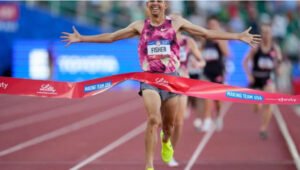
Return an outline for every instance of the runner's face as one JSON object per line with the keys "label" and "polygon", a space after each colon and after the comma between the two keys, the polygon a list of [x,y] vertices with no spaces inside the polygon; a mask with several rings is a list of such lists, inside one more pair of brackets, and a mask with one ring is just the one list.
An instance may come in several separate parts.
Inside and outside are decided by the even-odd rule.
{"label": "runner's face", "polygon": [[214,19],[210,19],[207,24],[208,24],[208,28],[211,29],[216,30],[220,29],[220,26],[218,21]]}
{"label": "runner's face", "polygon": [[261,31],[262,39],[265,41],[271,40],[272,38],[272,34],[271,27],[268,25],[262,25],[261,27]]}
{"label": "runner's face", "polygon": [[160,14],[164,14],[165,11],[167,7],[165,0],[148,0],[147,2],[147,6],[148,10],[150,13],[150,15],[155,16],[159,16]]}

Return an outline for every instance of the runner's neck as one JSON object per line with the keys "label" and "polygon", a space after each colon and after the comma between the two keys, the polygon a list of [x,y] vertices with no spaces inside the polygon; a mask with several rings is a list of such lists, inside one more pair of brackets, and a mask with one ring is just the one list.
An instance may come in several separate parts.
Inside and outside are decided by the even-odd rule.
{"label": "runner's neck", "polygon": [[268,40],[269,41],[263,42],[262,41],[261,48],[263,51],[263,52],[267,52],[272,48],[273,42]]}
{"label": "runner's neck", "polygon": [[151,25],[156,27],[162,25],[164,22],[166,17],[164,16],[166,15],[161,15],[157,17],[151,16],[150,17],[150,21]]}

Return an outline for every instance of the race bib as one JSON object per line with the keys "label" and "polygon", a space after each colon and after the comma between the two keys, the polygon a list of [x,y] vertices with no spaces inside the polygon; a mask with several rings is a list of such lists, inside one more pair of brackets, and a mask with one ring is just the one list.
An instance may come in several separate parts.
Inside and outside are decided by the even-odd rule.
{"label": "race bib", "polygon": [[148,42],[147,47],[148,55],[170,55],[171,53],[170,41],[168,40],[156,40],[158,41],[154,41]]}
{"label": "race bib", "polygon": [[180,60],[181,62],[185,62],[187,59],[187,53],[185,49],[185,47],[180,47]]}
{"label": "race bib", "polygon": [[205,49],[202,54],[205,60],[207,61],[218,60],[219,58],[219,56],[218,51],[212,48],[207,48],[209,49]]}
{"label": "race bib", "polygon": [[274,68],[274,64],[272,60],[270,58],[264,57],[260,57],[258,61],[258,65],[260,69],[273,69]]}

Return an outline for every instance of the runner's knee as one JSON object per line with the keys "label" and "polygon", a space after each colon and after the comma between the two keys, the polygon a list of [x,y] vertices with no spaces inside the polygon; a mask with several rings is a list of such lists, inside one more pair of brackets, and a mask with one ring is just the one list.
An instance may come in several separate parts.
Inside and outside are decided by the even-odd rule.
{"label": "runner's knee", "polygon": [[184,117],[177,116],[176,120],[175,121],[175,126],[183,126],[184,121],[183,118]]}
{"label": "runner's knee", "polygon": [[175,126],[179,127],[183,126],[183,120],[178,120],[175,122]]}
{"label": "runner's knee", "polygon": [[149,117],[148,120],[148,124],[152,126],[159,126],[161,124],[161,120],[159,115],[153,115]]}

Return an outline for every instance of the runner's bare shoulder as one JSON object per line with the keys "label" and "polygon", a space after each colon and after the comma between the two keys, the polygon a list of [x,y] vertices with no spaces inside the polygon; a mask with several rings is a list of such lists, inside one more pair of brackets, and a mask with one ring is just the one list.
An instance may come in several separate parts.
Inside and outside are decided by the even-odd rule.
{"label": "runner's bare shoulder", "polygon": [[135,29],[136,29],[139,34],[141,34],[142,30],[144,26],[144,21],[142,20],[139,20],[135,21],[131,24],[130,25]]}
{"label": "runner's bare shoulder", "polygon": [[177,31],[180,27],[181,27],[183,18],[180,14],[171,14],[167,17],[170,17],[172,21],[172,24]]}
{"label": "runner's bare shoulder", "polygon": [[183,19],[181,15],[176,13],[173,14],[168,15],[168,17],[169,17],[174,21],[179,21]]}

